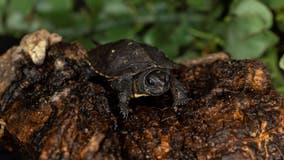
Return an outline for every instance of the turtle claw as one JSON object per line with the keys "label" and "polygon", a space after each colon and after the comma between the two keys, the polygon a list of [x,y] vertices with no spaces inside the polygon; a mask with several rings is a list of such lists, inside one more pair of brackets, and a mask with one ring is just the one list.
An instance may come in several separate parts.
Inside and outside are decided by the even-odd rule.
{"label": "turtle claw", "polygon": [[127,119],[128,117],[128,112],[121,112],[123,116],[123,119]]}
{"label": "turtle claw", "polygon": [[180,99],[175,100],[174,104],[173,102],[173,107],[176,113],[178,110],[178,106],[186,105],[190,100],[189,98],[185,97]]}
{"label": "turtle claw", "polygon": [[120,106],[119,104],[120,112],[125,120],[126,119],[128,118],[129,110],[127,106],[128,105],[121,104]]}

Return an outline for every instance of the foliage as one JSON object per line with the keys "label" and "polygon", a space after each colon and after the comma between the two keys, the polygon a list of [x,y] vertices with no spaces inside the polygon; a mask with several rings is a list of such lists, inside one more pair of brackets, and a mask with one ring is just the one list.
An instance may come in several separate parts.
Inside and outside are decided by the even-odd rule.
{"label": "foliage", "polygon": [[9,34],[18,37],[40,28],[45,28],[53,32],[56,32],[64,36],[66,41],[75,40],[79,41],[88,48],[94,47],[93,41],[103,43],[123,38],[129,38],[143,41],[158,47],[166,52],[170,58],[177,60],[182,60],[222,50],[226,51],[235,59],[258,58],[264,61],[271,69],[272,73],[272,77],[279,87],[284,84],[284,79],[281,75],[278,67],[272,64],[279,64],[283,67],[283,60],[277,63],[277,54],[283,54],[284,49],[279,49],[283,44],[281,37],[284,33],[284,0],[181,0],[177,1],[171,0],[110,0],[106,1],[100,0],[24,0],[20,1],[16,0],[0,0],[0,34]]}
{"label": "foliage", "polygon": [[259,1],[255,0],[242,0],[237,2],[237,4],[232,7],[231,12],[231,19],[228,26],[228,30],[226,34],[226,39],[225,50],[232,54],[233,58],[241,59],[246,58],[255,58],[260,57],[263,52],[268,48],[276,44],[277,40],[278,40],[276,36],[270,29],[272,27],[273,19],[272,13],[269,10],[264,4]]}
{"label": "foliage", "polygon": [[279,66],[283,71],[284,69],[284,55],[282,55],[282,57],[281,57],[279,62]]}

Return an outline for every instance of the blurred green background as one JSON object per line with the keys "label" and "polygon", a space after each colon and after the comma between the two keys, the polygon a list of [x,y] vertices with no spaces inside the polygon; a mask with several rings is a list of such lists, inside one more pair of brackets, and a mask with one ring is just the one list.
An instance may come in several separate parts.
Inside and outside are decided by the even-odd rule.
{"label": "blurred green background", "polygon": [[0,46],[15,44],[16,40],[28,33],[41,28],[45,28],[52,32],[60,33],[63,36],[65,41],[78,41],[84,45],[88,49],[95,46],[93,42],[104,43],[124,38],[129,38],[141,41],[156,46],[165,52],[168,57],[176,61],[181,61],[196,57],[203,56],[213,52],[224,51],[230,54],[233,59],[259,59],[267,65],[270,71],[273,82],[278,91],[284,95],[284,80],[283,76],[284,64],[284,0],[20,0],[0,0]]}

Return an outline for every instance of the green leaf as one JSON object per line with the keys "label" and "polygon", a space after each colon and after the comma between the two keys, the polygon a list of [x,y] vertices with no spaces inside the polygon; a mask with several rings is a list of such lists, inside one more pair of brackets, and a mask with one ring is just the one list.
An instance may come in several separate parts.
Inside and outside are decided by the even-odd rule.
{"label": "green leaf", "polygon": [[108,0],[111,1],[106,4],[108,5],[104,5],[104,13],[112,15],[115,15],[119,14],[117,15],[125,14],[129,13],[129,8],[125,5],[124,1],[120,0]]}
{"label": "green leaf", "polygon": [[232,10],[232,15],[233,13],[232,19],[229,23],[226,34],[225,39],[225,47],[224,45],[225,50],[231,54],[233,58],[239,59],[254,58],[258,58],[263,54],[266,49],[277,43],[278,39],[275,34],[270,31],[269,30],[273,22],[271,13],[267,7],[259,1],[255,0],[241,0],[234,6]]}
{"label": "green leaf", "polygon": [[276,24],[279,29],[283,32],[284,32],[284,11],[280,12],[276,15]]}
{"label": "green leaf", "polygon": [[86,0],[86,3],[90,10],[92,15],[95,16],[97,16],[100,12],[101,14],[103,6],[104,2],[103,1],[93,0]]}
{"label": "green leaf", "polygon": [[276,44],[278,40],[278,37],[272,32],[267,30],[256,34],[252,35],[242,38],[244,37],[236,37],[234,33],[229,33],[228,36],[225,46],[225,50],[229,53],[230,53],[233,59],[246,59],[257,58],[261,56],[264,52],[267,49],[272,46]]}
{"label": "green leaf", "polygon": [[2,12],[7,3],[7,0],[0,0],[0,10],[1,8],[0,12]]}
{"label": "green leaf", "polygon": [[275,9],[275,10],[280,9],[284,7],[284,1],[282,0],[261,0],[264,2],[269,5],[270,8]]}
{"label": "green leaf", "polygon": [[16,12],[24,16],[25,16],[31,13],[32,10],[34,5],[35,0],[20,0],[22,1],[14,0],[10,0],[8,8],[9,14]]}
{"label": "green leaf", "polygon": [[47,1],[45,0],[37,0],[35,8],[39,16],[41,17],[42,23],[43,24],[47,25],[47,27],[43,26],[44,28],[48,28],[54,30],[60,30],[57,32],[62,33],[62,28],[66,27],[68,31],[70,26],[74,25],[74,16],[72,13],[72,0],[60,0],[62,1],[52,0]]}
{"label": "green leaf", "polygon": [[5,27],[7,28],[7,32],[16,32],[16,34],[21,34],[19,33],[25,31],[29,31],[32,29],[36,28],[37,22],[35,21],[31,21],[27,18],[32,12],[32,11],[34,4],[34,0],[26,0],[20,1],[14,0],[10,0],[9,3],[6,3],[7,13],[6,21]]}
{"label": "green leaf", "polygon": [[193,41],[194,38],[192,34],[190,34],[190,32],[188,24],[184,23],[176,27],[172,33],[171,33],[170,37],[171,41],[173,41],[175,44],[182,45],[188,44]]}
{"label": "green leaf", "polygon": [[59,0],[61,1],[55,0],[47,0],[49,1],[43,0],[37,0],[36,2],[36,6],[37,10],[39,13],[43,13],[66,12],[71,11],[72,7],[72,0]]}
{"label": "green leaf", "polygon": [[212,2],[207,0],[187,0],[187,3],[191,8],[205,11],[211,8],[212,6]]}
{"label": "green leaf", "polygon": [[[0,18],[2,18],[4,14],[5,10],[5,6],[7,2],[6,0],[0,0]],[[0,33],[1,35],[4,31],[4,28],[2,27],[4,27],[2,23],[2,21],[0,21]]]}
{"label": "green leaf", "polygon": [[253,16],[251,16],[237,17],[230,22],[229,26],[229,30],[234,34],[237,36],[243,36],[241,37],[252,35],[250,34],[255,34],[267,29],[265,24],[264,24],[262,20],[259,16],[255,15]]}
{"label": "green leaf", "polygon": [[20,32],[30,32],[36,30],[40,26],[39,21],[35,20],[30,22],[25,19],[24,15],[21,14],[17,12],[12,12],[14,13],[9,14],[8,19],[7,17],[6,27],[9,32],[14,32],[16,31],[20,33],[16,33],[18,34],[22,34]]}
{"label": "green leaf", "polygon": [[284,72],[284,55],[281,56],[283,57],[281,57],[279,62],[279,66]]}
{"label": "green leaf", "polygon": [[7,0],[0,0],[0,4],[1,8],[6,4]]}
{"label": "green leaf", "polygon": [[269,9],[269,8],[264,5],[264,4],[257,0],[240,0],[238,4],[232,9],[232,14],[236,16],[237,17],[249,17],[254,16],[252,17],[258,16],[263,22],[266,29],[267,27],[267,29],[271,27],[273,22],[273,18],[272,14]]}
{"label": "green leaf", "polygon": [[128,29],[132,27],[129,25],[125,25],[127,26],[117,26],[109,29],[105,31],[104,30],[104,34],[98,35],[95,36],[94,39],[98,39],[105,42],[114,41],[120,39],[126,38],[130,38],[132,39],[134,38],[134,34],[135,34],[133,30],[130,30]]}
{"label": "green leaf", "polygon": [[284,77],[281,73],[281,72],[278,67],[279,67],[277,62],[278,60],[278,53],[277,55],[278,50],[276,48],[272,48],[267,51],[267,53],[260,59],[267,67],[268,65],[269,72],[274,86],[278,92],[280,92],[284,97]]}
{"label": "green leaf", "polygon": [[148,44],[150,44],[158,48],[164,52],[168,57],[172,59],[172,58],[176,57],[178,49],[178,45],[179,44],[175,43],[175,40],[171,38],[171,34],[168,34],[172,32],[173,28],[168,25],[167,27],[159,25],[160,26],[156,26],[153,28],[143,37],[143,41]]}

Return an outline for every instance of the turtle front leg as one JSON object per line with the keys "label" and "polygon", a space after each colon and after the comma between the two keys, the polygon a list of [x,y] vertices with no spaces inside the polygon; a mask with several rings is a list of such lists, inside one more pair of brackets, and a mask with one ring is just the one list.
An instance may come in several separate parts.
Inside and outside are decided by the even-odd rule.
{"label": "turtle front leg", "polygon": [[171,90],[174,100],[173,106],[175,111],[177,111],[177,106],[184,105],[188,103],[189,99],[187,96],[187,91],[183,84],[174,77],[171,77]]}
{"label": "turtle front leg", "polygon": [[129,109],[128,107],[132,92],[132,80],[129,78],[125,78],[121,79],[115,80],[111,82],[111,86],[114,90],[118,91],[118,97],[119,103],[118,101],[118,106],[120,109],[121,114],[122,114],[125,119],[128,117]]}
{"label": "turtle front leg", "polygon": [[119,100],[118,107],[120,108],[120,112],[123,116],[123,118],[127,119],[129,111],[128,105],[129,105],[130,98],[129,98],[130,96],[128,92],[120,92],[118,95]]}

